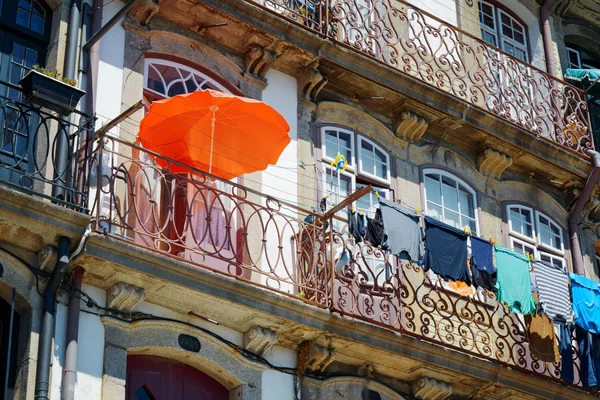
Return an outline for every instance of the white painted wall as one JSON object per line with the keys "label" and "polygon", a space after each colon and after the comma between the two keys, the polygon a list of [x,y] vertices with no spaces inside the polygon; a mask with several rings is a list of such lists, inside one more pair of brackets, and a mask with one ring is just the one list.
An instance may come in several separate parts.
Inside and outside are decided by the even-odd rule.
{"label": "white painted wall", "polygon": [[[100,55],[97,90],[96,97],[97,129],[105,123],[121,113],[122,102],[125,32],[120,21],[110,29],[100,41]],[[124,3],[119,1],[107,1],[102,10],[102,23],[104,24],[108,21],[123,7]],[[114,127],[111,133],[118,135],[118,127]]]}
{"label": "white painted wall", "polygon": [[[273,107],[284,116],[290,127],[289,133],[291,141],[280,157],[276,166],[270,166],[262,174],[262,193],[294,203],[304,203],[309,201],[298,198],[298,189],[297,170],[298,166],[297,127],[297,82],[295,78],[272,69],[265,75],[269,85],[263,92],[262,100]],[[278,232],[273,224],[267,228],[266,238],[267,242],[267,252],[271,267],[277,264],[276,272],[278,276],[288,278],[294,269],[294,245],[290,239],[297,231],[297,226],[293,224],[289,225],[284,223],[283,218],[279,218],[274,221],[283,232]],[[279,286],[278,282],[268,280],[266,276],[261,276],[261,283],[271,286],[277,286],[280,290],[293,293],[294,287],[290,284],[283,284]],[[281,237],[286,267],[282,261],[277,262],[279,238]],[[297,213],[286,208],[284,213],[292,218],[297,218]],[[268,269],[268,260],[262,259],[262,270]],[[308,208],[309,204],[303,207]]]}
{"label": "white painted wall", "polygon": [[[430,14],[452,25],[457,26],[456,0],[409,0],[408,2],[413,5]],[[435,23],[429,21],[433,25],[435,26]]]}
{"label": "white painted wall", "polygon": [[[262,400],[289,400],[294,399],[294,382],[293,375],[270,369],[263,371],[262,392]],[[265,358],[273,364],[281,367],[296,368],[296,351],[278,346],[273,346],[273,348],[265,354]]]}
{"label": "white painted wall", "polygon": [[[104,349],[105,337],[104,326],[99,317],[82,311],[80,314],[80,322],[78,340],[78,347],[77,368],[75,392],[75,399],[101,400]],[[82,289],[101,306],[106,306],[106,292],[100,289],[83,284]],[[89,309],[83,302],[80,309],[98,313],[98,309]]]}

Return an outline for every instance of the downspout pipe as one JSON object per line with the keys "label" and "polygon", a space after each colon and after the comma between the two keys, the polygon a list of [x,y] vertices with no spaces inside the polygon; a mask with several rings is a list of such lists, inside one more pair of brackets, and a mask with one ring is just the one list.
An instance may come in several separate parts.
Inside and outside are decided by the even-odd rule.
{"label": "downspout pipe", "polygon": [[590,174],[586,182],[585,186],[574,207],[568,219],[568,225],[573,265],[573,272],[580,275],[585,276],[583,259],[578,232],[579,219],[583,209],[590,197],[594,188],[600,177],[600,153],[593,150],[587,150],[586,154],[592,158],[593,169]]}
{"label": "downspout pipe", "polygon": [[[64,128],[59,130],[57,140],[57,153],[56,164],[54,167],[55,178],[59,183],[53,186],[53,196],[61,200],[69,201],[65,197],[65,188],[69,173],[68,169],[69,165],[69,160],[72,156],[69,149],[69,117],[68,115],[61,118],[61,124]],[[78,52],[79,31],[81,20],[81,0],[71,0],[69,19],[67,31],[66,48],[63,72],[64,77],[71,80],[75,80],[76,76],[76,63]]]}
{"label": "downspout pipe", "polygon": [[540,19],[542,26],[542,32],[547,71],[549,74],[556,77],[555,59],[554,54],[551,28],[549,18],[550,10],[553,4],[554,4],[554,0],[545,0],[541,8],[540,13]]}
{"label": "downspout pipe", "polygon": [[70,239],[65,236],[61,236],[58,241],[58,259],[51,276],[44,291],[43,298],[43,315],[38,346],[35,391],[34,400],[47,400],[49,399],[52,344],[54,336],[55,326],[56,298],[58,289],[67,270],[69,265],[69,253]]}
{"label": "downspout pipe", "polygon": [[[75,396],[75,389],[77,365],[78,341],[80,310],[81,302],[80,298],[72,294],[69,298],[69,300],[66,335],[66,345],[64,367],[62,376],[61,391],[61,400],[74,400]],[[73,285],[76,290],[81,290],[82,282],[84,271],[82,267],[76,267],[73,272]]]}

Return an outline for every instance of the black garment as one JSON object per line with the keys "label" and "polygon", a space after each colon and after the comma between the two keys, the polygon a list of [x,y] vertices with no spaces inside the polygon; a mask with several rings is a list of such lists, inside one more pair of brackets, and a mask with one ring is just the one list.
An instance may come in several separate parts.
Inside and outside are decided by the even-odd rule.
{"label": "black garment", "polygon": [[496,269],[493,263],[493,246],[488,241],[475,237],[471,237],[471,247],[472,251],[471,262],[471,271],[473,278],[473,282],[475,286],[492,291],[496,291],[497,273]]}
{"label": "black garment", "polygon": [[560,347],[559,347],[561,358],[561,367],[562,379],[570,383],[574,382],[573,350],[572,343],[572,326],[562,325],[561,323],[560,328]]}
{"label": "black garment", "polygon": [[468,254],[467,245],[467,235],[463,232],[448,225],[429,217],[425,217],[426,229],[426,245],[425,270],[431,269],[437,274],[445,280],[462,281],[471,287],[471,280],[467,263]]}
{"label": "black garment", "polygon": [[367,227],[365,236],[365,240],[369,242],[376,247],[381,246],[383,249],[386,242],[384,231],[384,227],[381,214],[381,210],[378,208],[375,214],[375,218],[371,219],[372,218],[367,217]]}
{"label": "black garment", "polygon": [[359,213],[356,215],[357,219],[357,223],[358,231],[361,237],[364,237],[366,233],[365,222],[365,216],[361,213]]}
{"label": "black garment", "polygon": [[356,243],[360,243],[362,240],[362,236],[360,232],[358,224],[357,217],[361,217],[354,212],[355,211],[350,211],[349,216],[349,222],[348,226],[349,230],[349,234],[354,238],[355,242]]}
{"label": "black garment", "polygon": [[422,259],[423,253],[423,241],[421,229],[419,223],[419,217],[414,211],[388,200],[380,198],[379,200],[384,226],[384,231],[387,238],[386,244],[392,254],[399,256],[405,251],[408,255],[410,260],[415,261]]}

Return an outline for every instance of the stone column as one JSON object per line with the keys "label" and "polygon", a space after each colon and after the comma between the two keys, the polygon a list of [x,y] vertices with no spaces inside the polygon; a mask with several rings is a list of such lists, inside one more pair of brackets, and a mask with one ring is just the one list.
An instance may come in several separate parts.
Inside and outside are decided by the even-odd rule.
{"label": "stone column", "polygon": [[124,349],[111,346],[107,344],[105,348],[102,381],[102,400],[120,400],[125,399],[126,393],[125,385],[126,383],[126,369],[127,351]]}

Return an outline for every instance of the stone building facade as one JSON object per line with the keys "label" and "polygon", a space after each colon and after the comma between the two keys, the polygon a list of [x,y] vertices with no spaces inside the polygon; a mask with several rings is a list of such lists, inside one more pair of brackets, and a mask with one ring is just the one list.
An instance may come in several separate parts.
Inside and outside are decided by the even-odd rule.
{"label": "stone building facade", "polygon": [[[595,100],[563,79],[567,68],[597,68],[600,63],[600,5],[597,1],[473,0],[110,0],[0,0],[2,123],[0,164],[1,362],[9,368],[7,399],[32,399],[42,391],[39,342],[46,338],[47,290],[63,260],[68,269],[58,280],[47,398],[108,399],[484,399],[592,399],[600,392],[561,380],[563,364],[538,361],[529,351],[523,320],[496,303],[494,293],[459,288],[367,244],[350,240],[346,220],[351,209],[373,216],[378,195],[512,249],[599,281],[600,216],[595,186],[581,213],[574,214],[594,166]],[[159,166],[169,162],[139,146],[138,125],[153,101],[208,88],[260,100],[274,107],[289,122],[291,142],[275,166],[228,181],[212,180],[201,174],[174,174]],[[62,117],[47,109],[30,108],[16,86],[34,64],[64,73],[74,66],[77,85],[87,91],[77,111]],[[374,189],[332,216],[326,211],[368,184]],[[61,174],[60,134],[68,131],[68,173]],[[346,171],[336,173],[330,165],[338,152],[347,156]],[[68,255],[62,258],[59,242],[68,239]],[[339,265],[345,249],[352,261]],[[580,361],[577,350],[573,362],[577,371]],[[318,211],[324,197],[328,208]]]}

